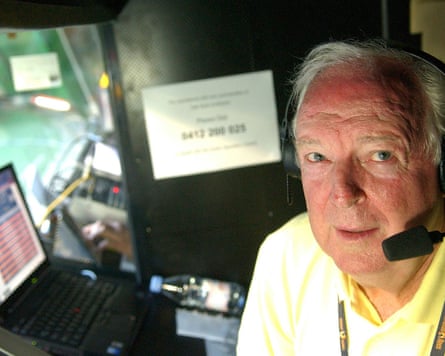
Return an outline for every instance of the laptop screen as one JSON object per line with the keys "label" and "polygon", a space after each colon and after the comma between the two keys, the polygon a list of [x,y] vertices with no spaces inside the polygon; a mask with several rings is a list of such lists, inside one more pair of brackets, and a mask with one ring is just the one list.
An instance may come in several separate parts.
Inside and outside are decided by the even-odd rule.
{"label": "laptop screen", "polygon": [[0,305],[22,285],[41,264],[46,260],[46,256],[30,216],[12,165],[8,165],[0,169]]}

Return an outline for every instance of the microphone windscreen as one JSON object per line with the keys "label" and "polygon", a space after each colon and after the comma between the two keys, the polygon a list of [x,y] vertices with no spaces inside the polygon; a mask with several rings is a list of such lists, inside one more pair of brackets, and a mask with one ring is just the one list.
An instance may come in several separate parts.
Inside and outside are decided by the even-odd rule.
{"label": "microphone windscreen", "polygon": [[386,257],[389,261],[395,261],[426,255],[432,253],[433,249],[433,243],[428,231],[424,226],[418,226],[399,233],[388,238],[382,242],[383,251]]}

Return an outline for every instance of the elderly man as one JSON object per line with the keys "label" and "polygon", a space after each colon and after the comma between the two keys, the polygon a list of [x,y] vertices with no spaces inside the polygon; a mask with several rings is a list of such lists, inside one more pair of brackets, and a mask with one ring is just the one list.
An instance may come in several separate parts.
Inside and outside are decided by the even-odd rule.
{"label": "elderly man", "polygon": [[238,355],[411,355],[444,354],[445,343],[435,336],[445,334],[441,316],[445,299],[445,248],[435,243],[432,253],[390,262],[384,255],[382,243],[386,238],[421,224],[429,230],[445,231],[444,202],[439,180],[438,167],[441,157],[441,144],[445,121],[444,74],[436,67],[406,52],[388,48],[376,42],[332,42],[315,47],[301,65],[294,82],[296,113],[292,128],[296,153],[295,158],[300,170],[307,210],[267,237],[260,248],[239,333]]}

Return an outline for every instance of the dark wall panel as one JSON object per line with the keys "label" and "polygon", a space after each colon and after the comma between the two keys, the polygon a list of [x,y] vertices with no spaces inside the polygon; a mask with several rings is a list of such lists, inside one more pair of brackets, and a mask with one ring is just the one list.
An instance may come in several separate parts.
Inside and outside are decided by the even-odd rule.
{"label": "dark wall panel", "polygon": [[285,175],[280,163],[243,168],[214,173],[157,181],[153,179],[141,100],[141,89],[150,86],[269,69],[273,69],[279,117],[283,114],[289,90],[287,81],[298,59],[314,44],[334,38],[376,36],[380,33],[380,8],[374,0],[360,2],[350,1],[280,1],[276,2],[183,0],[131,0],[112,27],[117,52],[113,53],[112,38],[105,30],[109,63],[114,71],[116,121],[119,130],[123,162],[130,200],[131,230],[141,244],[137,254],[146,271],[143,278],[147,278],[153,272],[165,274],[194,273],[248,284],[259,245],[266,235],[298,212],[304,211],[304,199],[298,182],[293,183],[295,204],[289,208],[286,201]]}

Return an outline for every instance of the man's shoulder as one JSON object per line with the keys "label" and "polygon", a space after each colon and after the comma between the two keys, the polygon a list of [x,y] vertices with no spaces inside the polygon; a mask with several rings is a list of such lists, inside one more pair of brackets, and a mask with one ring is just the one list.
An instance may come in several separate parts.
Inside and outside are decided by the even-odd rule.
{"label": "man's shoulder", "polygon": [[299,251],[303,250],[307,252],[312,249],[318,249],[318,245],[315,240],[311,229],[309,219],[307,213],[305,212],[294,217],[288,221],[278,229],[267,236],[262,245],[262,249],[272,250]]}
{"label": "man's shoulder", "polygon": [[288,221],[279,228],[270,234],[266,239],[281,239],[285,240],[289,239],[292,240],[296,239],[300,240],[304,240],[308,239],[313,240],[313,236],[308,215],[306,212],[297,215]]}

